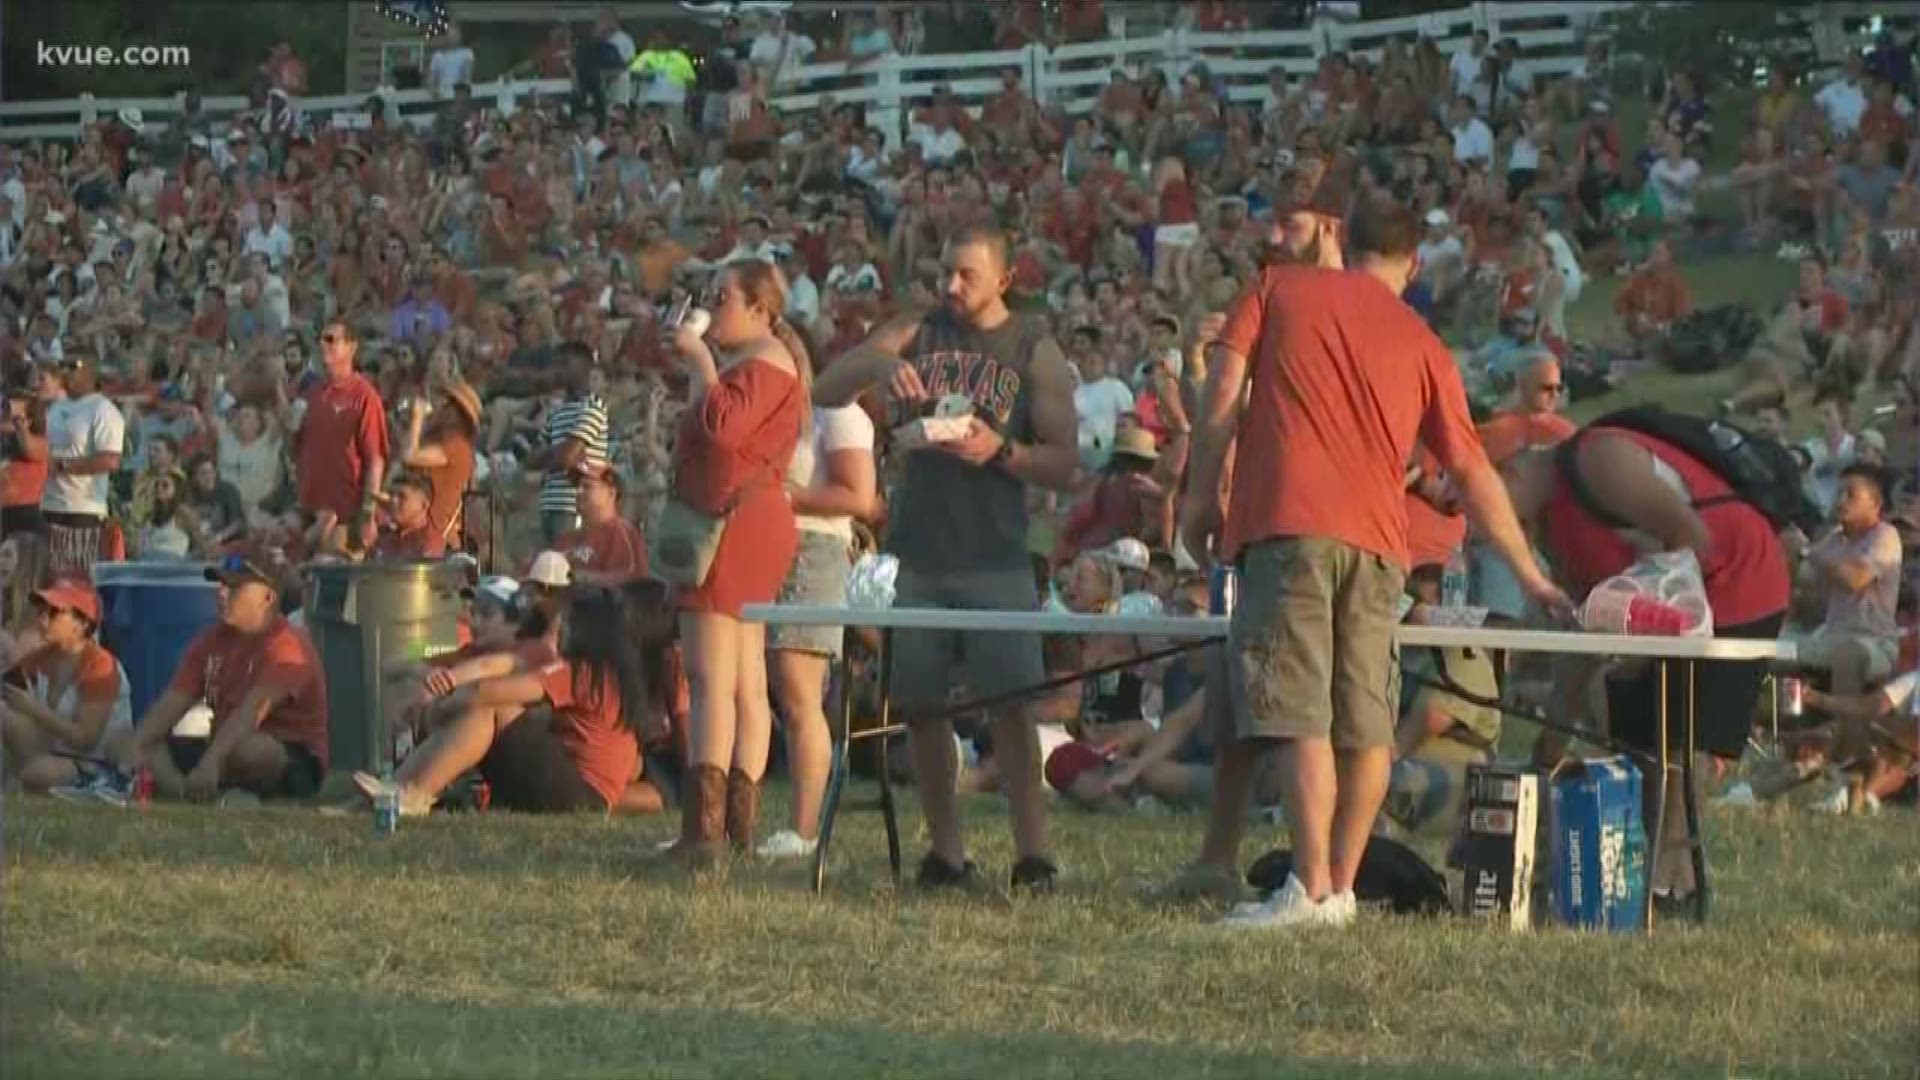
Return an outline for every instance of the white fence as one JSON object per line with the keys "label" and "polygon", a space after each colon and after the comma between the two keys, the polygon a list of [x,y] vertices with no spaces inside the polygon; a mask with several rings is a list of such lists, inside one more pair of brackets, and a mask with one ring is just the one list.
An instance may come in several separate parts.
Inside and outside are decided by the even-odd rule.
{"label": "white fence", "polygon": [[[870,123],[894,138],[900,131],[903,109],[945,83],[957,99],[978,104],[999,90],[1001,71],[1014,66],[1037,99],[1075,113],[1091,109],[1115,66],[1157,67],[1173,82],[1196,62],[1203,62],[1225,85],[1229,99],[1242,102],[1260,100],[1269,71],[1278,66],[1297,76],[1313,72],[1320,56],[1337,49],[1374,57],[1390,37],[1433,37],[1444,54],[1464,48],[1477,29],[1517,44],[1522,68],[1540,77],[1566,73],[1578,63],[1600,16],[1634,6],[1623,2],[1479,3],[1453,10],[1387,20],[1319,23],[1305,30],[1250,33],[1210,33],[1178,29],[1147,36],[1005,51],[884,57],[864,64],[828,63],[800,67],[784,79],[772,104],[781,111],[813,108],[825,99],[866,106]],[[76,138],[82,125],[131,106],[149,123],[164,122],[181,109],[178,98],[97,100],[87,95],[79,99],[0,104],[0,141]],[[564,80],[518,81],[475,85],[476,97],[498,100],[506,110],[527,93],[558,94],[571,89]],[[429,91],[415,90],[392,95],[388,107],[410,123],[426,124],[436,102]],[[303,98],[299,106],[314,118],[365,110],[367,94]],[[204,98],[203,109],[215,118],[246,109],[243,96]],[[1861,44],[1858,27],[1838,30],[1843,48]],[[1819,9],[1831,25],[1833,10],[1868,5],[1831,4]]]}

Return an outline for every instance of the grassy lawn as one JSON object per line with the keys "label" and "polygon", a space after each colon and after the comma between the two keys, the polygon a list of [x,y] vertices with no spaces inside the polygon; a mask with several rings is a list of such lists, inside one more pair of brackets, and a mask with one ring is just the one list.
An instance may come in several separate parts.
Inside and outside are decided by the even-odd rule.
{"label": "grassy lawn", "polygon": [[[1641,937],[1548,932],[1525,935],[1371,915],[1346,936],[1226,936],[1205,909],[1159,909],[1135,898],[1190,853],[1199,818],[1057,817],[1064,894],[1049,899],[923,898],[889,884],[877,820],[848,817],[828,897],[814,899],[798,869],[753,865],[695,883],[646,861],[665,821],[540,820],[501,814],[407,822],[395,839],[376,840],[367,818],[327,818],[300,810],[116,812],[13,799],[4,807],[6,1032],[0,1071],[23,1077],[1045,1076],[1264,1077],[1912,1076],[1920,1041],[1920,854],[1909,813],[1838,821],[1791,813],[1710,818],[1718,891],[1714,923]],[[997,800],[974,800],[977,855],[995,882],[1010,862]]]}

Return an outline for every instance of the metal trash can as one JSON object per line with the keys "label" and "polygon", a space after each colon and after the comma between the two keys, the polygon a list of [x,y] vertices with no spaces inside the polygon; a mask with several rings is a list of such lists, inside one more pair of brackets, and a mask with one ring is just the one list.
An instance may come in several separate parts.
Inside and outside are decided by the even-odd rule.
{"label": "metal trash can", "polygon": [[394,740],[388,729],[385,697],[390,682],[383,675],[388,664],[415,662],[456,649],[464,572],[459,566],[436,560],[352,564],[320,564],[307,567],[306,625],[323,663],[328,698],[331,766],[335,771],[362,770],[381,775],[394,765]]}
{"label": "metal trash can", "polygon": [[92,566],[92,577],[102,602],[101,641],[123,666],[130,686],[132,715],[137,722],[171,682],[182,656],[195,638],[218,620],[218,586],[205,578],[206,564],[195,562],[101,562]]}

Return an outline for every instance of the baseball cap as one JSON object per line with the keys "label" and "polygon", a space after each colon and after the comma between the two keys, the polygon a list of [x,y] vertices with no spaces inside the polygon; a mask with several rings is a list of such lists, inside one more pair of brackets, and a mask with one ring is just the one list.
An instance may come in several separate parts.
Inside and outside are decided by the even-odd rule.
{"label": "baseball cap", "polygon": [[611,486],[617,491],[621,489],[621,483],[618,472],[608,463],[583,459],[570,470],[569,475],[576,481],[601,481]]}
{"label": "baseball cap", "polygon": [[557,551],[547,550],[539,553],[534,559],[524,580],[553,588],[565,588],[571,583],[571,567],[565,556]]}
{"label": "baseball cap", "polygon": [[417,471],[405,471],[393,477],[389,484],[390,488],[410,487],[423,493],[431,501],[436,495],[436,486],[431,476],[426,473]]}
{"label": "baseball cap", "polygon": [[101,622],[100,601],[97,592],[88,581],[76,577],[63,577],[55,580],[47,586],[34,592],[33,597],[55,610],[70,610],[82,616],[91,624],[97,625]]}
{"label": "baseball cap", "polygon": [[467,599],[487,598],[504,607],[510,605],[520,592],[520,583],[511,577],[502,575],[484,577],[477,586],[462,590],[462,596]]}
{"label": "baseball cap", "polygon": [[1099,750],[1086,743],[1076,741],[1061,744],[1047,757],[1044,768],[1045,778],[1049,786],[1063,793],[1067,792],[1078,777],[1090,771],[1104,767],[1108,760]]}
{"label": "baseball cap", "polygon": [[1451,218],[1445,209],[1435,208],[1428,211],[1424,219],[1426,225],[1436,227],[1444,227],[1451,224]]}
{"label": "baseball cap", "polygon": [[1123,537],[1097,552],[1102,558],[1126,570],[1143,571],[1149,569],[1151,556],[1148,548],[1142,541],[1131,537]]}
{"label": "baseball cap", "polygon": [[236,587],[249,581],[256,581],[277,590],[279,586],[278,578],[267,568],[272,563],[258,552],[250,548],[242,547],[225,554],[215,566],[209,567],[204,571],[205,579]]}

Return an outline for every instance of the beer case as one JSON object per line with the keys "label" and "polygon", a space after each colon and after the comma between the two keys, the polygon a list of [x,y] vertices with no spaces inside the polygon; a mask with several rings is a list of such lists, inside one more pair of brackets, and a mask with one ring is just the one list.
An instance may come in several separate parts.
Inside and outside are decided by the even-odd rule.
{"label": "beer case", "polygon": [[1569,926],[1629,933],[1644,927],[1647,899],[1647,841],[1642,822],[1642,775],[1633,762],[1624,756],[1567,761],[1555,769],[1550,781],[1551,885],[1552,907],[1556,920]]}
{"label": "beer case", "polygon": [[1460,909],[1472,916],[1504,924],[1511,930],[1526,930],[1532,925],[1532,894],[1540,805],[1540,777],[1523,767],[1493,763],[1469,765],[1466,776],[1466,798],[1456,855],[1463,873]]}

